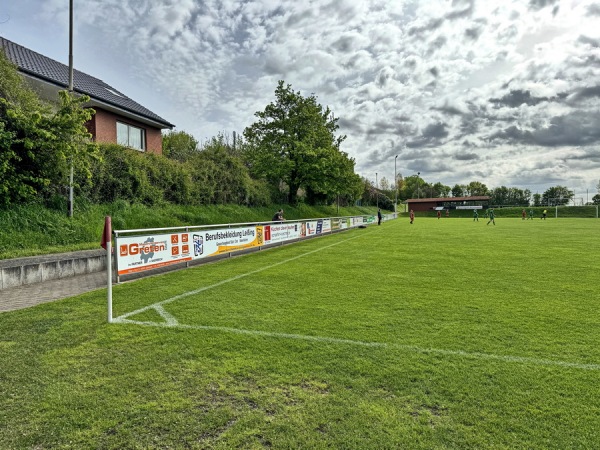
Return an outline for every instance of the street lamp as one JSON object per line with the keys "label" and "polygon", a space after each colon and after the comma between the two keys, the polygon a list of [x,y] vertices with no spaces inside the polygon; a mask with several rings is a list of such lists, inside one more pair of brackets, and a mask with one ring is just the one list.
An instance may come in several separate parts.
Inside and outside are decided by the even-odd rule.
{"label": "street lamp", "polygon": [[398,156],[399,155],[396,155],[394,164],[395,166],[394,176],[395,196],[395,205],[394,212],[397,213],[397,199],[398,193],[397,178],[396,163]]}
{"label": "street lamp", "polygon": [[418,198],[420,198],[419,183],[420,185],[419,180],[420,172],[418,172],[417,175],[418,176],[417,179],[417,188]]}

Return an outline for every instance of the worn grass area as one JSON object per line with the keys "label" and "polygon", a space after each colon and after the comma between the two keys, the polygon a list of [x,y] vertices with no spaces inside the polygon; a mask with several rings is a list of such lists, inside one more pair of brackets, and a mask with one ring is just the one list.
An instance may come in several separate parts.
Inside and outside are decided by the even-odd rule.
{"label": "worn grass area", "polygon": [[362,230],[355,230],[114,287],[114,311],[122,323],[106,324],[104,290],[0,316],[0,448],[402,448],[421,449],[444,448],[595,448],[600,439],[600,357],[599,268],[600,222],[590,219],[538,220],[498,219],[496,226],[464,220],[417,219],[413,226],[403,219]]}

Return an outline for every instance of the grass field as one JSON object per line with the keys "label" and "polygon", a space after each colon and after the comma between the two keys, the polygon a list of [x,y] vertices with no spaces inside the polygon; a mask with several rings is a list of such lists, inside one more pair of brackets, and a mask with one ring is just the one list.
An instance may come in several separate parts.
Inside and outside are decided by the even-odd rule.
{"label": "grass field", "polygon": [[106,322],[106,290],[0,315],[0,448],[119,448],[259,448],[414,449],[479,448],[593,449],[600,443],[600,271],[600,221],[593,219],[497,220],[495,226],[466,219],[417,219],[411,226],[405,218],[364,229],[357,229],[114,287],[114,325]]}

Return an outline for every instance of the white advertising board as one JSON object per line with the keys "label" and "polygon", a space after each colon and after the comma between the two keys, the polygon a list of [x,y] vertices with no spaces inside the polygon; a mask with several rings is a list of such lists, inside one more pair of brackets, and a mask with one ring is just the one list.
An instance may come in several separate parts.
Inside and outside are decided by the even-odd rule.
{"label": "white advertising board", "polygon": [[253,226],[210,230],[129,237],[119,237],[117,241],[118,249],[117,266],[119,275],[128,274],[163,267],[169,265],[236,251],[262,245],[262,235],[258,232],[260,227]]}
{"label": "white advertising board", "polygon": [[276,224],[268,225],[263,226],[263,236],[264,244],[268,244],[284,242],[290,240],[301,238],[301,222],[285,222]]}

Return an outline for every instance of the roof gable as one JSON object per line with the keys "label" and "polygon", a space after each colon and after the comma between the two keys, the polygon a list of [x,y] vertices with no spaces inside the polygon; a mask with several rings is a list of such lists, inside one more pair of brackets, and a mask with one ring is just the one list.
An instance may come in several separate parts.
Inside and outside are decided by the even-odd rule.
{"label": "roof gable", "polygon": [[[26,48],[0,36],[0,47],[4,49],[5,54],[10,61],[16,65],[21,72],[36,78],[56,85],[62,88],[67,89],[69,82],[69,67],[66,65]],[[75,92],[87,95],[92,99],[108,104],[159,123],[165,128],[171,128],[175,126],[101,80],[74,69],[73,74],[73,84]]]}

